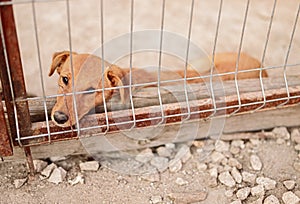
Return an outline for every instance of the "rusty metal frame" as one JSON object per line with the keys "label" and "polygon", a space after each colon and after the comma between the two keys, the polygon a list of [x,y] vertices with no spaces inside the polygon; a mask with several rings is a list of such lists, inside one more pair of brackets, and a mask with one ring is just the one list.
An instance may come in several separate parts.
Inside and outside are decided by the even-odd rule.
{"label": "rusty metal frame", "polygon": [[[11,143],[7,126],[5,118],[3,106],[2,101],[0,104],[0,128],[0,157],[8,156],[12,156],[13,154],[13,149]],[[2,98],[2,94],[0,92],[0,98]]]}

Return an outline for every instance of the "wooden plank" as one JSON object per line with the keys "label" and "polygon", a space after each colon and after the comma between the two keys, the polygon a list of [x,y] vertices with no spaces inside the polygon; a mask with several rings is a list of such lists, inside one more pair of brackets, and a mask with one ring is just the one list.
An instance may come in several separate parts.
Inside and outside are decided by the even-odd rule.
{"label": "wooden plank", "polygon": [[[113,133],[108,133],[105,137],[101,136],[86,140],[83,139],[58,142],[51,144],[30,147],[34,158],[46,158],[52,156],[64,156],[78,154],[86,154],[95,151],[99,148],[103,152],[118,150],[138,149],[162,145],[168,142],[182,142],[206,138],[209,129],[212,128],[210,121],[200,120],[194,120],[181,125],[181,123],[171,124],[167,124],[163,129],[159,128],[155,130],[150,127],[142,128],[129,135],[125,132]],[[258,132],[265,129],[267,130],[278,126],[293,127],[300,126],[300,105],[295,105],[283,108],[276,108],[264,111],[260,111],[250,114],[241,114],[225,118],[224,134],[220,138],[226,140],[239,139],[262,138],[267,138],[269,134],[263,134]],[[14,147],[14,156],[10,157],[5,157],[3,161],[8,161],[24,159],[24,153],[20,147]],[[148,140],[146,137],[142,138],[141,135],[147,135],[147,132],[153,132],[158,134]],[[95,146],[92,142],[96,142],[99,146]],[[249,131],[256,131],[253,133],[249,133]],[[89,151],[87,151],[86,147],[88,147]]]}

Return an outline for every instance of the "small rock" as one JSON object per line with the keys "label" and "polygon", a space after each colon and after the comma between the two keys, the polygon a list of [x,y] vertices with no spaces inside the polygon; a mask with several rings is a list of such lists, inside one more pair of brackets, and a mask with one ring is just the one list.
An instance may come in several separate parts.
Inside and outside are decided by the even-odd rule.
{"label": "small rock", "polygon": [[295,162],[293,165],[294,169],[300,172],[300,162]]}
{"label": "small rock", "polygon": [[283,182],[283,183],[287,190],[293,190],[295,188],[296,182],[293,180],[287,180]]}
{"label": "small rock", "polygon": [[231,171],[231,174],[234,179],[236,182],[237,183],[241,183],[242,181],[242,176],[239,171],[238,171],[236,167],[233,167]]}
{"label": "small rock", "polygon": [[290,138],[290,134],[287,129],[286,127],[278,127],[274,128],[272,132],[274,133],[277,138],[281,138],[285,140],[289,140]]}
{"label": "small rock", "polygon": [[248,204],[263,204],[263,197],[261,197],[256,200]]}
{"label": "small rock", "polygon": [[175,182],[177,182],[175,183],[181,186],[188,184],[188,181],[185,180],[179,177],[178,177]]}
{"label": "small rock", "polygon": [[276,181],[266,177],[259,177],[256,179],[256,183],[262,185],[263,185],[266,190],[271,190],[276,188],[277,181],[276,183]]}
{"label": "small rock", "polygon": [[157,171],[154,173],[149,173],[141,175],[141,179],[152,182],[156,182],[160,181],[160,175]]}
{"label": "small rock", "polygon": [[228,171],[226,171],[221,173],[220,173],[218,177],[219,181],[226,186],[230,187],[234,187],[236,183],[232,176],[231,175]]}
{"label": "small rock", "polygon": [[285,204],[299,204],[300,200],[298,196],[296,196],[293,192],[289,191],[284,193],[283,194],[282,199]]}
{"label": "small rock", "polygon": [[174,173],[175,172],[179,172],[177,171],[181,170],[182,166],[182,164],[181,160],[177,159],[174,159],[170,160],[168,165],[169,169],[170,172]]}
{"label": "small rock", "polygon": [[206,170],[207,170],[207,165],[204,163],[197,162],[197,169],[202,172]]}
{"label": "small rock", "polygon": [[100,168],[98,167],[100,166],[98,161],[86,161],[88,162],[83,162],[79,164],[80,170],[83,171],[96,171]]}
{"label": "small rock", "polygon": [[58,184],[64,181],[65,177],[66,177],[66,173],[67,173],[63,168],[59,167],[57,168],[55,168],[48,179],[49,182],[53,183]]}
{"label": "small rock", "polygon": [[296,146],[294,147],[296,151],[300,151],[300,144],[296,144],[298,145],[294,145]]}
{"label": "small rock", "polygon": [[192,143],[192,145],[196,147],[197,148],[203,148],[205,146],[205,142],[201,140],[194,140]]}
{"label": "small rock", "polygon": [[21,179],[15,179],[13,183],[16,189],[19,189],[20,188],[27,182],[28,178],[25,178]]}
{"label": "small rock", "polygon": [[225,157],[222,153],[215,151],[210,155],[210,156],[212,160],[213,163],[218,163],[222,161]]}
{"label": "small rock", "polygon": [[231,204],[241,204],[243,203],[239,200],[236,200],[230,203]]}
{"label": "small rock", "polygon": [[174,150],[176,146],[175,145],[174,143],[169,143],[165,144],[165,146],[167,149]]}
{"label": "small rock", "polygon": [[158,147],[156,150],[157,154],[162,157],[171,157],[172,152],[171,151],[171,150],[163,146],[162,147]]}
{"label": "small rock", "polygon": [[82,174],[80,173],[78,173],[78,174],[74,179],[70,180],[68,180],[68,183],[72,186],[73,186],[79,183],[82,184],[84,184],[84,178]]}
{"label": "small rock", "polygon": [[245,187],[240,189],[239,189],[236,194],[237,198],[241,200],[243,200],[247,199],[248,195],[249,196],[251,189],[249,187]]}
{"label": "small rock", "polygon": [[260,171],[262,168],[262,163],[260,159],[257,155],[251,155],[250,157],[250,161],[251,167],[254,169],[252,170]]}
{"label": "small rock", "polygon": [[261,144],[261,141],[258,139],[250,139],[250,143],[254,146],[257,146]]}
{"label": "small rock", "polygon": [[230,189],[225,191],[225,196],[229,198],[233,197],[234,193],[234,189]]}
{"label": "small rock", "polygon": [[168,167],[168,162],[169,162],[168,158],[162,157],[155,157],[151,159],[150,164],[155,167],[156,167],[159,172],[161,172],[165,171]]}
{"label": "small rock", "polygon": [[265,193],[265,191],[263,185],[258,185],[251,188],[251,195],[260,197],[264,195]]}
{"label": "small rock", "polygon": [[242,177],[244,182],[247,182],[251,184],[254,184],[256,179],[256,175],[245,171],[242,172]]}
{"label": "small rock", "polygon": [[138,154],[135,158],[135,160],[139,161],[140,162],[145,163],[149,162],[153,157],[154,159],[154,155],[151,149],[149,148],[147,148],[145,149]]}
{"label": "small rock", "polygon": [[245,147],[244,141],[242,140],[234,140],[231,142],[231,146],[238,147],[241,149],[244,149]]}
{"label": "small rock", "polygon": [[207,198],[207,194],[209,194],[205,191],[200,191],[198,192],[192,192],[176,193],[172,193],[168,194],[168,197],[176,203],[196,203],[205,200]]}
{"label": "small rock", "polygon": [[238,169],[242,169],[242,165],[237,159],[233,158],[229,158],[228,161],[228,165],[232,167],[236,167]]}
{"label": "small rock", "polygon": [[229,152],[230,150],[230,154],[231,153],[234,155],[238,154],[239,152],[240,154],[240,148],[239,147],[231,146]]}
{"label": "small rock", "polygon": [[210,176],[209,178],[208,176],[207,182],[209,187],[217,187],[218,185],[217,178],[215,177]]}
{"label": "small rock", "polygon": [[281,145],[285,144],[285,140],[282,138],[277,138],[276,141],[277,144]]}
{"label": "small rock", "polygon": [[52,163],[49,165],[41,171],[41,175],[45,177],[43,178],[48,178],[51,174],[54,169],[57,168],[57,165],[53,163]]}
{"label": "small rock", "polygon": [[296,129],[292,129],[291,134],[291,140],[296,143],[299,144],[300,144],[300,132],[298,128],[294,128]]}
{"label": "small rock", "polygon": [[48,163],[42,160],[33,160],[34,167],[36,172],[39,173],[47,167]]}
{"label": "small rock", "polygon": [[153,196],[151,196],[150,201],[152,204],[157,204],[162,202],[163,200],[161,196],[157,195]]}
{"label": "small rock", "polygon": [[209,173],[211,177],[217,178],[218,176],[218,172],[217,168],[213,168],[209,170]]}
{"label": "small rock", "polygon": [[267,197],[266,197],[263,203],[264,204],[280,204],[280,202],[276,196],[272,195],[271,195]]}
{"label": "small rock", "polygon": [[175,159],[182,159],[180,160],[184,163],[190,159],[192,155],[190,151],[190,149],[188,145],[183,145],[176,154],[175,157]]}
{"label": "small rock", "polygon": [[224,152],[229,151],[230,146],[228,142],[225,142],[221,140],[217,140],[219,141],[216,141],[215,146],[215,151],[220,152]]}

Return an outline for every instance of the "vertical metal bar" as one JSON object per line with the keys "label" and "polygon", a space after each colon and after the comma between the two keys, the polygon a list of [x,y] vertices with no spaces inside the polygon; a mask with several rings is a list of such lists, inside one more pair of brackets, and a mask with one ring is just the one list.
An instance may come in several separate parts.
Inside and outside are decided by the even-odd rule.
{"label": "vertical metal bar", "polygon": [[230,114],[230,116],[233,115],[238,112],[241,108],[241,101],[239,89],[238,80],[238,71],[240,58],[242,47],[243,40],[244,36],[245,30],[248,14],[249,7],[250,1],[251,0],[247,0],[247,3],[245,13],[242,29],[241,34],[239,46],[238,50],[238,54],[236,62],[235,75],[235,83],[236,91],[238,99],[238,105],[239,105],[237,109]]}
{"label": "vertical metal bar", "polygon": [[[100,3],[100,18],[101,36],[101,52],[102,63],[101,65],[102,73],[104,76],[105,69],[105,65],[104,60],[105,62],[104,47],[104,13],[103,4],[103,0],[101,0]],[[109,130],[109,121],[107,107],[105,96],[104,80],[102,80],[102,89],[103,105],[106,118],[106,131],[102,134],[106,134]],[[103,75],[102,77],[104,77]]]}
{"label": "vertical metal bar", "polygon": [[162,100],[160,89],[161,77],[162,56],[163,39],[164,31],[164,27],[165,9],[165,0],[162,0],[161,23],[160,38],[159,59],[158,70],[158,74],[157,78],[158,78],[157,88],[159,101],[161,113],[161,121],[157,124],[159,125],[163,123],[165,119]]}
{"label": "vertical metal bar", "polygon": [[32,178],[35,174],[35,170],[32,156],[31,150],[29,146],[25,146],[27,147],[24,147],[24,150],[25,154],[29,169],[30,176],[32,176]]}
{"label": "vertical metal bar", "polygon": [[298,19],[299,17],[300,8],[300,4],[299,2],[298,9],[296,14],[295,21],[293,27],[293,29],[291,35],[289,44],[287,52],[285,59],[284,65],[283,70],[284,68],[284,77],[285,85],[287,93],[287,100],[279,105],[277,106],[282,106],[286,104],[290,101],[290,94],[288,82],[286,72],[288,60],[294,38],[294,36],[297,26]]}
{"label": "vertical metal bar", "polygon": [[[14,124],[16,126],[11,126],[11,128],[14,138],[17,134],[19,140],[19,144],[21,145],[19,137],[23,135],[31,135],[31,126],[30,115],[27,101],[21,101],[16,103],[13,99],[22,99],[26,98],[26,91],[24,77],[23,73],[17,36],[14,18],[12,4],[7,6],[0,6],[1,16],[1,22],[3,29],[2,37],[4,38],[2,48],[4,47],[6,50],[7,61],[9,68],[1,67],[1,71],[2,83],[4,91],[4,96],[5,100],[9,113],[10,125]],[[6,2],[9,0],[0,0],[0,2]],[[12,124],[12,118],[15,118],[15,122]],[[12,89],[12,92],[8,91]]]}
{"label": "vertical metal bar", "polygon": [[[3,108],[2,102],[0,102],[0,138],[0,157],[9,156],[11,156],[13,153],[12,145],[11,145],[9,132],[8,131]],[[2,98],[2,94],[0,92],[0,98]]]}
{"label": "vertical metal bar", "polygon": [[33,19],[35,34],[36,44],[37,48],[38,60],[39,65],[40,79],[42,89],[43,97],[43,103],[45,115],[47,130],[48,135],[48,139],[49,143],[51,142],[50,129],[48,115],[46,99],[45,89],[43,75],[42,65],[41,60],[40,49],[38,33],[36,11],[35,6],[35,2],[33,1],[32,3]]}
{"label": "vertical metal bar", "polygon": [[215,55],[217,42],[219,30],[220,23],[222,10],[223,4],[223,0],[220,0],[219,10],[217,20],[217,24],[215,36],[213,48],[211,64],[210,77],[210,88],[212,100],[212,102],[214,110],[212,114],[208,117],[211,117],[215,115],[217,110],[216,107],[216,101],[214,93],[213,82],[214,63],[215,59]]}
{"label": "vertical metal bar", "polygon": [[135,111],[134,106],[132,92],[132,69],[133,65],[132,60],[133,56],[133,29],[134,11],[134,0],[131,0],[131,10],[130,27],[130,65],[129,82],[129,91],[131,107],[132,110],[133,124],[131,128],[131,129],[135,127],[136,125]]}
{"label": "vertical metal bar", "polygon": [[188,116],[181,121],[183,122],[189,119],[191,115],[189,100],[188,96],[187,87],[187,72],[189,56],[190,43],[191,39],[192,27],[193,18],[194,8],[194,0],[192,0],[191,5],[190,14],[189,23],[188,36],[188,40],[186,54],[185,64],[184,73],[184,82],[185,98],[187,106],[187,108]]}
{"label": "vertical metal bar", "polygon": [[72,90],[73,106],[77,128],[77,137],[81,136],[80,135],[80,127],[78,115],[76,99],[75,89],[74,78],[75,78],[74,71],[73,63],[72,48],[72,43],[71,26],[70,8],[69,0],[66,0],[67,23],[68,29],[68,38],[69,42],[70,56],[71,76],[72,74]]}
{"label": "vertical metal bar", "polygon": [[267,35],[264,48],[262,57],[261,62],[261,66],[259,78],[260,79],[260,83],[263,99],[263,104],[256,109],[251,112],[254,112],[261,109],[262,108],[266,105],[266,97],[264,88],[264,84],[262,78],[263,69],[262,68],[264,67],[266,52],[270,36],[274,16],[277,2],[277,0],[274,0],[273,8],[272,11],[269,24]]}

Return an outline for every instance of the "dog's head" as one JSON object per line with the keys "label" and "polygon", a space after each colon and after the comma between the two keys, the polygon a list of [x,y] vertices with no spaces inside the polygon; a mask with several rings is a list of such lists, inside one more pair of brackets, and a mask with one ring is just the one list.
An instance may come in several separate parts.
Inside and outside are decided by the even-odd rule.
{"label": "dog's head", "polygon": [[[126,73],[121,69],[115,65],[110,64],[93,55],[72,53],[66,51],[56,53],[53,55],[52,64],[50,68],[49,76],[51,76],[56,70],[59,75],[58,85],[59,89],[58,94],[64,94],[57,97],[57,101],[52,110],[51,117],[54,122],[59,126],[64,127],[71,126],[76,123],[75,110],[74,104],[76,101],[76,108],[79,120],[96,106],[103,104],[103,92],[100,90],[95,92],[92,90],[102,89],[104,83],[104,88],[123,86],[123,79]],[[106,100],[109,100],[112,96],[115,90],[109,89],[111,90],[104,90],[104,95]],[[124,88],[120,88],[118,91],[123,102],[125,97]],[[104,62],[105,70],[102,74],[102,65]],[[72,73],[72,68],[73,70],[73,76]]]}

